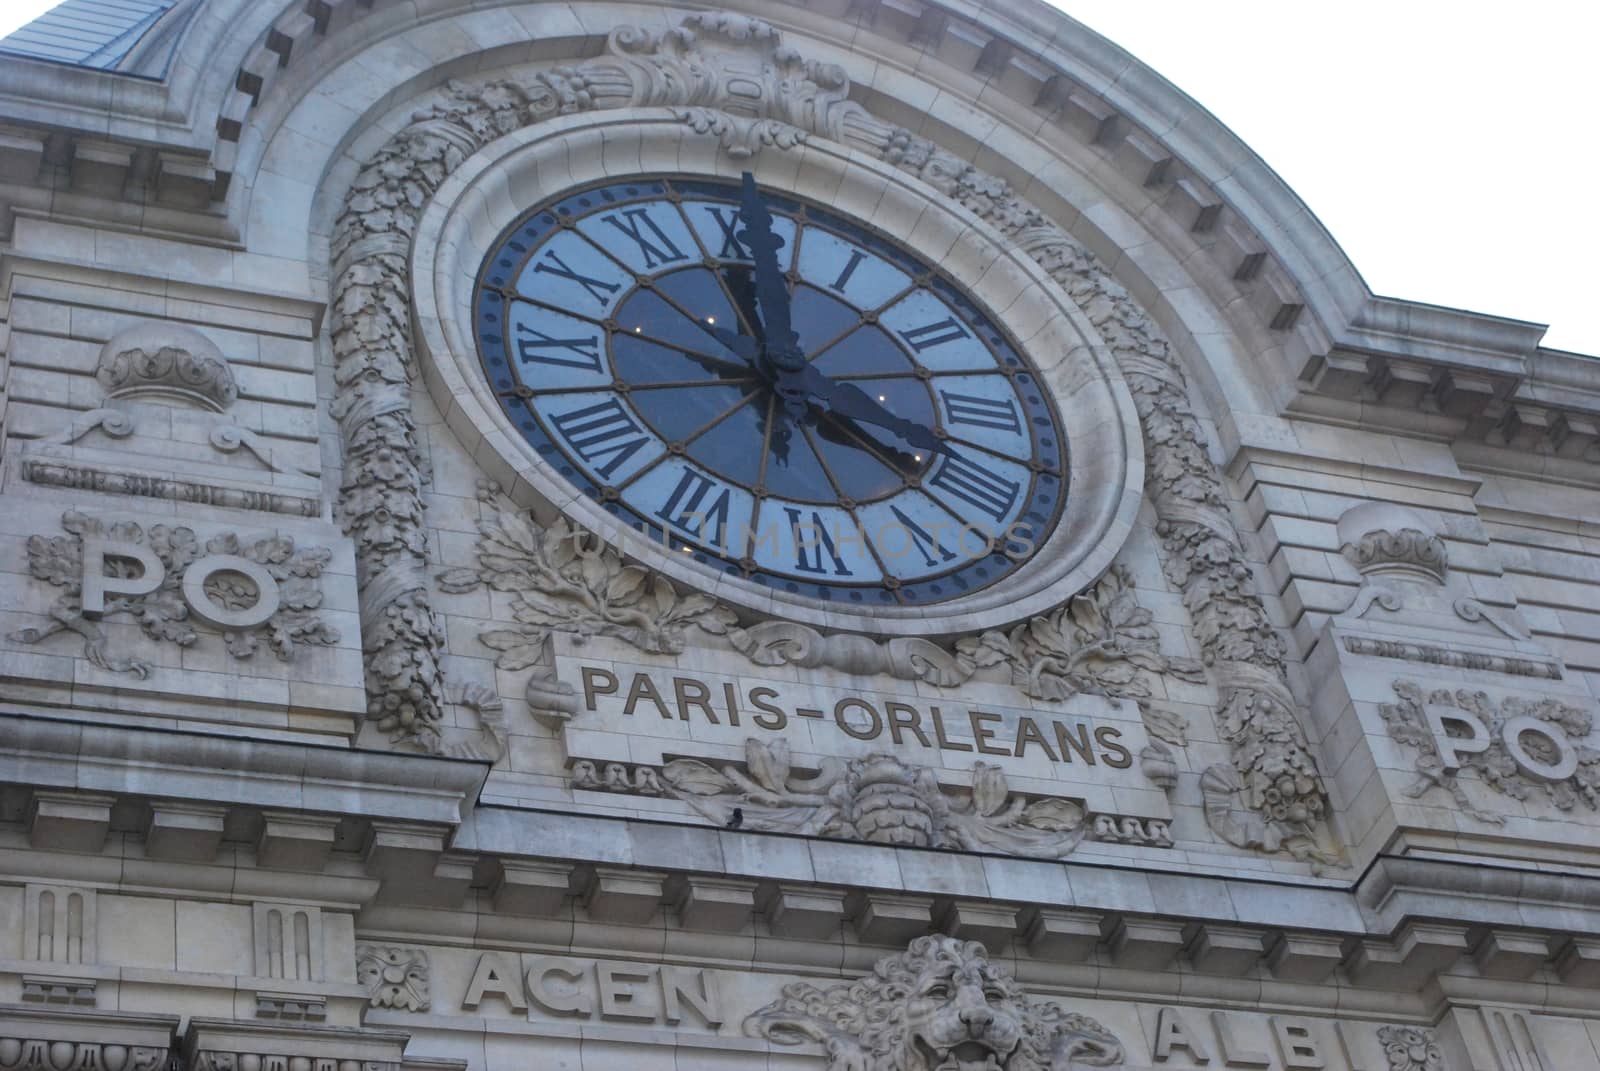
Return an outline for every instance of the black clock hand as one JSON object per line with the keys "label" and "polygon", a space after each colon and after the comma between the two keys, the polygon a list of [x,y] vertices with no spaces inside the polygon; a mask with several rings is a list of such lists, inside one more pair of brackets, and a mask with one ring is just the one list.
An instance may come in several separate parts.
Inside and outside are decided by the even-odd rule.
{"label": "black clock hand", "polygon": [[775,387],[784,398],[803,396],[817,403],[834,415],[885,428],[912,445],[932,452],[949,453],[949,448],[933,431],[906,418],[896,416],[854,384],[831,380],[810,364],[803,364],[799,370],[780,372]]}
{"label": "black clock hand", "polygon": [[799,346],[799,340],[792,327],[788,283],[779,265],[778,254],[784,242],[772,229],[773,217],[758,192],[753,174],[745,171],[743,178],[740,217],[746,228],[739,237],[750,250],[755,264],[755,294],[761,317],[765,356],[777,369],[794,370],[805,365],[805,357]]}

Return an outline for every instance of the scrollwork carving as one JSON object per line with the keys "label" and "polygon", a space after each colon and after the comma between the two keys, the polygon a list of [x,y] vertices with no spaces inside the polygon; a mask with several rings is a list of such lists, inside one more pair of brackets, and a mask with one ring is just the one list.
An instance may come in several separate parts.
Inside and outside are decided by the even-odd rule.
{"label": "scrollwork carving", "polygon": [[371,945],[357,945],[356,952],[358,982],[368,989],[370,1007],[423,1012],[429,1010],[430,960],[425,950],[410,947]]}
{"label": "scrollwork carving", "polygon": [[1119,1039],[1098,1021],[1052,1004],[1031,1002],[1009,973],[991,963],[982,945],[945,936],[925,936],[914,939],[906,952],[880,960],[864,979],[823,989],[805,982],[786,985],[780,998],[746,1018],[744,1032],[781,1044],[818,1043],[826,1050],[829,1071],[1053,1071],[1070,1067],[1121,1067],[1126,1055]]}
{"label": "scrollwork carving", "polygon": [[880,753],[853,760],[826,758],[815,777],[799,777],[792,771],[788,745],[781,741],[770,745],[748,738],[745,763],[709,763],[694,759],[676,759],[665,764],[660,778],[669,792],[721,826],[726,824],[736,806],[742,813],[742,828],[804,834],[910,847],[952,848],[1054,858],[1066,857],[1078,846],[1086,832],[1084,808],[1077,802],[1053,797],[1030,798],[1012,792],[1000,767],[975,762],[970,792],[942,788],[929,768],[910,765],[890,754]]}

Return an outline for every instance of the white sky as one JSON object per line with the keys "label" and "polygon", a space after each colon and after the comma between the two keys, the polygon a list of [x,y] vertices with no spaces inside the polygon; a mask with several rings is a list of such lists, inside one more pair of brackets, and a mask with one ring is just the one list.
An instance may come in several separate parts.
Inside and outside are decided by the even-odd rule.
{"label": "white sky", "polygon": [[[1600,356],[1600,198],[1593,192],[1600,158],[1595,131],[1600,79],[1594,53],[1600,41],[1600,5],[1588,0],[1262,0],[1050,0],[1145,62],[1217,116],[1274,168],[1314,211],[1377,293],[1551,324],[1543,344]],[[0,36],[54,5],[48,0],[0,0]]]}

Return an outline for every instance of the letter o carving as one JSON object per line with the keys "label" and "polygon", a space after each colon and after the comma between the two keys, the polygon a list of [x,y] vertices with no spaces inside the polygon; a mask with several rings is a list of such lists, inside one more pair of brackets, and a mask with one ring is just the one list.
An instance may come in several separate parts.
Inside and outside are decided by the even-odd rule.
{"label": "letter o carving", "polygon": [[[251,628],[265,623],[279,610],[281,598],[276,579],[260,564],[238,555],[207,555],[196,560],[185,571],[182,582],[182,589],[185,600],[194,614],[211,625],[226,630]],[[225,572],[243,575],[255,585],[258,593],[256,602],[252,606],[240,609],[229,609],[218,605],[205,591],[205,584],[212,576]]]}
{"label": "letter o carving", "polygon": [[[1549,723],[1531,716],[1523,715],[1508,719],[1502,729],[1502,740],[1507,751],[1523,773],[1532,778],[1552,783],[1564,781],[1576,774],[1579,754],[1566,741],[1552,732]],[[1552,763],[1546,762],[1529,753],[1522,743],[1521,736],[1526,733],[1542,737],[1550,744],[1558,758]]]}

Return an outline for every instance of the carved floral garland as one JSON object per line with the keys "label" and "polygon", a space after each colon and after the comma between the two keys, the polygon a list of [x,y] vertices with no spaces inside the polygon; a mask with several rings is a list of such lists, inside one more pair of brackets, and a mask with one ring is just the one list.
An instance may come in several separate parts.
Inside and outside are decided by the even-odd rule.
{"label": "carved floral garland", "polygon": [[[1169,577],[1182,591],[1205,656],[1223,688],[1221,726],[1234,762],[1207,770],[1202,780],[1211,828],[1230,843],[1321,859],[1315,833],[1326,809],[1325,793],[1285,682],[1285,645],[1270,623],[1226,508],[1222,478],[1208,455],[1176,356],[1134,300],[1084,246],[1019,198],[1007,184],[909,132],[891,128],[848,99],[849,82],[840,67],[803,60],[770,25],[745,16],[702,12],[661,34],[630,27],[613,32],[605,54],[578,67],[542,71],[524,81],[450,85],[444,100],[421,112],[368,162],[353,184],[333,240],[336,283],[332,325],[337,393],[333,411],[344,437],[345,469],[340,514],[357,547],[370,711],[380,728],[419,742],[436,742],[442,712],[442,629],[430,606],[422,499],[423,467],[408,390],[416,370],[410,334],[406,256],[420,212],[452,169],[491,140],[556,115],[601,108],[663,105],[740,156],[766,145],[789,146],[814,133],[881,157],[955,199],[1030,253],[1084,310],[1116,355],[1134,396],[1147,444],[1147,491],[1156,507]],[[743,109],[761,114],[734,118],[720,110],[737,78]],[[760,100],[751,98],[751,59],[760,60]]]}

